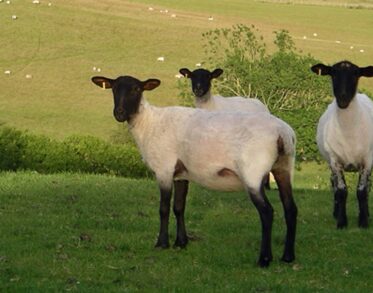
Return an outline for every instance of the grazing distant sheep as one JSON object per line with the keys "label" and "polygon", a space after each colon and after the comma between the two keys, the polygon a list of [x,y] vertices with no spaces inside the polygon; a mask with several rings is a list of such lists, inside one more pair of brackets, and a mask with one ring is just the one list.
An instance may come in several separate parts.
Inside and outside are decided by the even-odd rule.
{"label": "grazing distant sheep", "polygon": [[180,107],[169,107],[161,108],[149,105],[143,97],[143,90],[152,90],[160,85],[160,81],[156,79],[141,81],[130,76],[123,76],[113,79],[96,76],[91,79],[97,85],[105,89],[111,88],[114,96],[114,116],[118,122],[127,122],[145,162],[155,174],[160,190],[160,230],[156,247],[169,248],[168,227],[172,189],[175,188],[173,209],[177,222],[177,235],[174,247],[185,247],[188,242],[184,219],[185,204],[189,181],[193,181],[201,185],[212,189],[229,191],[245,189],[259,212],[262,226],[262,240],[258,264],[263,267],[268,266],[272,259],[271,236],[273,217],[273,209],[265,194],[263,186],[263,178],[270,170],[274,174],[284,209],[287,228],[285,247],[282,261],[291,262],[295,257],[294,247],[295,243],[297,209],[293,199],[291,181],[293,170],[295,151],[295,136],[293,131],[286,123],[267,113],[253,114],[217,111],[212,112],[199,109]]}
{"label": "grazing distant sheep", "polygon": [[312,66],[311,70],[320,75],[330,75],[332,79],[333,90],[335,98],[321,117],[318,124],[317,133],[317,142],[319,150],[322,155],[327,161],[331,170],[331,182],[334,194],[334,216],[337,220],[337,228],[343,228],[347,226],[346,204],[347,194],[348,193],[343,171],[355,171],[359,172],[359,180],[357,188],[357,196],[359,203],[359,221],[358,223],[360,227],[367,227],[369,214],[368,203],[369,184],[373,161],[373,103],[369,97],[364,94],[357,93],[358,81],[360,77],[373,77],[373,66],[363,67],[359,67],[348,61],[343,61],[331,66],[320,64]]}

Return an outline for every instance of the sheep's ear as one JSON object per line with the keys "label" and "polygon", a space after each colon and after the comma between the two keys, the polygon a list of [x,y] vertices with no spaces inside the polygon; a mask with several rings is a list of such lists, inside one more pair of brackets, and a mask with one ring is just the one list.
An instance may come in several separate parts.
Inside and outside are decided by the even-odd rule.
{"label": "sheep's ear", "polygon": [[98,86],[104,89],[112,88],[112,83],[113,85],[114,80],[104,77],[98,76],[92,77],[92,82],[96,84]]}
{"label": "sheep's ear", "polygon": [[149,91],[154,89],[158,87],[160,85],[161,81],[157,79],[149,79],[143,82],[143,89],[145,90],[149,90]]}
{"label": "sheep's ear", "polygon": [[360,76],[367,77],[373,77],[373,66],[369,66],[367,67],[361,67],[360,70]]}
{"label": "sheep's ear", "polygon": [[211,77],[214,78],[218,78],[223,72],[223,70],[219,68],[216,69],[211,73]]}
{"label": "sheep's ear", "polygon": [[179,73],[183,75],[183,76],[187,78],[191,78],[192,73],[189,69],[185,68],[181,68],[179,71]]}
{"label": "sheep's ear", "polygon": [[331,71],[332,67],[324,65],[325,64],[318,64],[313,66],[312,65],[311,69],[313,72],[319,75],[330,75],[331,73]]}

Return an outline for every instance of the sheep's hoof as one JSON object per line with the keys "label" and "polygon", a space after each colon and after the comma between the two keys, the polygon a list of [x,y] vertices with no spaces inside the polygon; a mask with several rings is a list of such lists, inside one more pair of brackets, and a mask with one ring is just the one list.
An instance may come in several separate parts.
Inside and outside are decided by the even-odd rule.
{"label": "sheep's hoof", "polygon": [[295,259],[295,255],[293,254],[284,254],[281,259],[281,261],[288,263],[290,263],[294,261]]}
{"label": "sheep's hoof", "polygon": [[268,267],[270,263],[272,260],[272,256],[267,257],[263,257],[261,256],[258,261],[257,264],[261,267]]}
{"label": "sheep's hoof", "polygon": [[337,229],[343,229],[347,228],[347,218],[345,217],[341,219],[339,221],[338,219],[337,225]]}
{"label": "sheep's hoof", "polygon": [[176,239],[173,247],[176,248],[186,248],[186,247],[188,243],[188,239],[187,237],[184,239],[180,239],[178,238]]}
{"label": "sheep's hoof", "polygon": [[164,240],[158,239],[158,240],[155,246],[157,248],[165,249],[169,248],[169,244],[168,240]]}
{"label": "sheep's hoof", "polygon": [[366,216],[359,215],[359,219],[358,226],[361,228],[368,228],[368,217]]}

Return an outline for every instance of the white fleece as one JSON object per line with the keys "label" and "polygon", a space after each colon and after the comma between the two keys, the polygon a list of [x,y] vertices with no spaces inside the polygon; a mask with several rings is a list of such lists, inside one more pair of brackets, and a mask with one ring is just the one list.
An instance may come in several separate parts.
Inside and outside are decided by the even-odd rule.
{"label": "white fleece", "polygon": [[269,112],[267,106],[257,99],[253,98],[233,97],[212,96],[210,91],[200,98],[195,97],[195,103],[196,107],[209,110],[217,110],[240,111],[245,111],[254,113],[265,112]]}
{"label": "white fleece", "polygon": [[[138,113],[130,123],[130,129],[139,148],[145,162],[155,172],[157,180],[162,187],[171,187],[173,180],[182,179],[190,180],[212,189],[221,190],[239,190],[245,188],[251,188],[259,190],[263,176],[274,168],[284,169],[292,174],[295,152],[295,135],[292,129],[283,121],[267,113],[250,114],[242,112],[204,111],[206,110],[181,107],[167,107],[161,108],[150,105],[143,99]],[[178,160],[182,162],[187,170],[174,178],[175,166]],[[278,141],[281,136],[284,146],[284,153],[280,161],[279,159]],[[230,170],[223,176],[218,173],[223,170]]]}
{"label": "white fleece", "polygon": [[373,103],[367,95],[363,94],[357,94],[346,109],[341,109],[338,107],[335,99],[328,107],[319,120],[317,131],[317,144],[321,154],[328,162],[331,167],[339,166],[345,169],[358,169],[362,168],[370,170],[372,166],[373,154]]}

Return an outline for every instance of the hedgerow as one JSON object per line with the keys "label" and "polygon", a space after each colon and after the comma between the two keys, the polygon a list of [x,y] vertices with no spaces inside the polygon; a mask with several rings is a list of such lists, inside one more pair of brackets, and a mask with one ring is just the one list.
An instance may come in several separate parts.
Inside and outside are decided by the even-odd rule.
{"label": "hedgerow", "polygon": [[110,174],[134,178],[149,177],[152,175],[145,166],[137,149],[133,144],[112,144],[91,136],[71,136],[62,141],[57,141],[42,135],[35,135],[3,126],[0,130],[0,170],[12,171],[23,170],[31,170],[43,173],[74,172],[80,172],[100,174]]}

